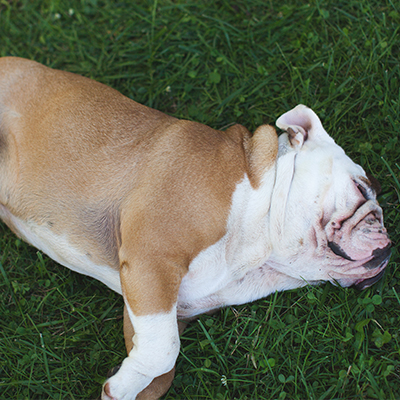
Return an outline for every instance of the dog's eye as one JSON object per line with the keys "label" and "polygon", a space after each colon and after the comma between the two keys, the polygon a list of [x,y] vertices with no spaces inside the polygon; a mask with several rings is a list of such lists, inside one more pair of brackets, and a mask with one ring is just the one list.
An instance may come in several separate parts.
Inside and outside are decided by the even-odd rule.
{"label": "dog's eye", "polygon": [[373,198],[373,191],[366,182],[364,184],[363,180],[361,183],[359,180],[353,180],[354,183],[356,187],[359,191],[365,200],[369,200],[369,199]]}
{"label": "dog's eye", "polygon": [[357,187],[360,192],[366,201],[367,200],[370,198],[370,197],[368,193],[368,190],[363,186],[359,184],[357,184]]}
{"label": "dog's eye", "polygon": [[376,199],[375,198],[375,197],[380,191],[380,185],[378,181],[374,178],[372,176],[368,176],[368,178],[367,178],[363,176],[358,176],[353,179],[353,181],[356,187],[364,198],[366,200]]}

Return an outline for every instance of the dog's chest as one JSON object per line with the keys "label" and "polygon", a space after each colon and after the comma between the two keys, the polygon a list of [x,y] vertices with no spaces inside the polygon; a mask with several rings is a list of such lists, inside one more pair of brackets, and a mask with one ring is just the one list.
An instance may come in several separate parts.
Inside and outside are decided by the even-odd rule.
{"label": "dog's chest", "polygon": [[178,298],[178,317],[182,318],[195,316],[228,305],[245,303],[252,299],[254,295],[254,289],[259,283],[262,276],[262,272],[260,268],[251,268],[228,263],[226,255],[226,236],[218,242],[201,253],[194,259],[189,268],[189,271],[183,279],[180,288]]}

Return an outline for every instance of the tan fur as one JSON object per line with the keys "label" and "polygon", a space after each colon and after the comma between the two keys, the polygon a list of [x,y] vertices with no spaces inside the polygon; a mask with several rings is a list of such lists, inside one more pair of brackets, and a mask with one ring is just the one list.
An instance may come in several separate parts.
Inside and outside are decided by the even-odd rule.
{"label": "tan fur", "polygon": [[[71,73],[51,69],[31,61],[15,58],[3,58],[0,62],[1,142],[2,161],[0,165],[0,201],[14,216],[46,226],[57,234],[66,234],[74,247],[83,249],[94,262],[118,268],[122,264],[121,275],[127,298],[135,313],[142,314],[170,309],[177,295],[180,281],[192,259],[203,249],[214,243],[224,235],[232,194],[236,185],[247,172],[256,186],[264,169],[275,159],[277,148],[276,136],[272,127],[259,128],[253,138],[244,127],[234,126],[224,133],[194,122],[179,120],[134,102],[105,85]],[[150,305],[145,297],[137,293],[148,291],[147,285],[156,281],[160,283],[154,287],[152,297],[160,300]],[[258,142],[265,140],[266,144],[260,147],[268,152],[257,151]],[[266,136],[257,134],[262,129],[268,131]]]}
{"label": "tan fur", "polygon": [[262,125],[256,129],[251,139],[245,142],[245,146],[247,157],[250,182],[254,188],[258,188],[261,183],[261,180],[267,170],[271,168],[275,162],[276,155],[278,151],[278,140],[275,129],[269,125]]}
{"label": "tan fur", "polygon": [[[225,235],[232,195],[237,184],[247,175],[253,187],[258,187],[264,173],[275,161],[278,145],[275,129],[268,126],[259,127],[253,137],[245,127],[236,124],[224,133],[198,123],[177,119],[137,103],[101,83],[71,73],[54,70],[32,61],[11,57],[0,59],[0,215],[15,233],[29,240],[14,219],[38,228],[47,235],[61,237],[80,254],[84,254],[93,264],[119,270],[124,298],[136,316],[170,311],[177,300],[180,283],[194,257]],[[128,349],[132,342],[128,323],[125,336]],[[168,375],[160,385],[168,386]]]}

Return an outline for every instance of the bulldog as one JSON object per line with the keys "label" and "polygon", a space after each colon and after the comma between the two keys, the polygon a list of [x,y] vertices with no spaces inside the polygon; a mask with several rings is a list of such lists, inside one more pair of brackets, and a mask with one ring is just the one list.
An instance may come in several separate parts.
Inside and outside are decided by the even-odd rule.
{"label": "bulldog", "polygon": [[304,105],[299,105],[279,118],[275,124],[285,132],[278,137],[273,127],[263,124],[252,134],[241,125],[235,125],[223,132],[195,122],[177,119],[135,102],[103,84],[71,73],[54,70],[29,60],[9,57],[0,59],[0,217],[20,237],[66,267],[95,278],[124,297],[124,335],[128,354],[117,372],[103,384],[102,400],[154,399],[163,394],[171,384],[174,366],[180,347],[178,321],[225,306],[241,304],[264,297],[273,292],[329,281],[344,286],[369,287],[381,277],[390,257],[390,241],[383,224],[382,211],[377,202],[375,189],[361,167],[350,160],[324,129],[317,115]]}

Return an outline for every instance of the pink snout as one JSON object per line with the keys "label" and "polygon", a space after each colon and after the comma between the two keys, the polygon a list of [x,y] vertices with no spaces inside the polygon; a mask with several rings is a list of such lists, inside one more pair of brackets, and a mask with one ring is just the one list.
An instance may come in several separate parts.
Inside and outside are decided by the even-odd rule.
{"label": "pink snout", "polygon": [[391,252],[391,242],[382,221],[382,212],[375,202],[368,201],[363,205],[350,217],[344,220],[339,224],[335,224],[338,228],[333,231],[328,243],[328,245],[334,254],[350,262],[348,266],[352,265],[365,267],[366,272],[366,279],[362,276],[355,282],[355,286],[359,289],[367,288],[376,282],[383,276],[385,268],[390,258]]}
{"label": "pink snout", "polygon": [[382,221],[382,211],[375,201],[367,201],[352,215],[339,222],[334,221],[335,228],[328,237],[329,246],[334,253],[350,261],[360,261],[369,259],[374,256],[374,252],[378,249],[384,249],[390,247],[391,242]]}

